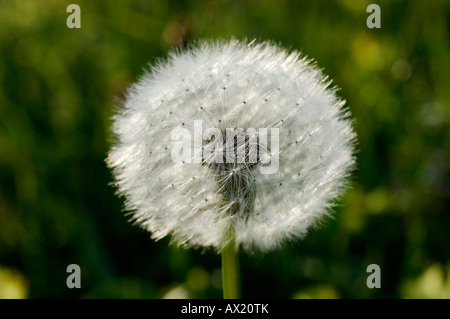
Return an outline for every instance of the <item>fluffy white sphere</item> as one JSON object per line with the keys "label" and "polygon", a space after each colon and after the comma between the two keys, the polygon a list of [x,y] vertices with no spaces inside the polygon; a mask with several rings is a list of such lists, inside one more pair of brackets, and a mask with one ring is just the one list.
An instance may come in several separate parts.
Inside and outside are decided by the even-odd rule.
{"label": "fluffy white sphere", "polygon": [[[234,229],[236,248],[265,251],[277,248],[284,241],[304,237],[310,227],[327,214],[334,200],[346,185],[346,178],[354,165],[353,148],[355,137],[348,111],[320,70],[296,52],[289,52],[271,43],[249,43],[233,41],[200,42],[185,50],[171,52],[166,60],[155,66],[131,87],[122,109],[114,118],[114,130],[117,140],[109,155],[109,163],[113,168],[119,192],[125,196],[127,209],[133,212],[133,220],[152,233],[152,238],[157,239],[170,235],[177,245],[221,249],[228,239],[227,233],[230,226]],[[279,158],[278,170],[272,174],[261,174],[263,146],[259,143],[258,163],[210,164],[204,156],[200,163],[174,161],[172,153],[175,142],[170,138],[175,129],[184,128],[193,132],[194,122],[201,120],[203,129],[218,128],[222,133],[227,128],[256,128],[278,128],[279,148],[271,147],[269,135],[266,155]],[[209,141],[202,140],[202,146],[206,146]]]}

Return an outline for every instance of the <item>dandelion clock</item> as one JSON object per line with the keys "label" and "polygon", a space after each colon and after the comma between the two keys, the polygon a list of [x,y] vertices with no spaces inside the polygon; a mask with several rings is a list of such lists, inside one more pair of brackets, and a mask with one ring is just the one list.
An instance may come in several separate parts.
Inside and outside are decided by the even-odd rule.
{"label": "dandelion clock", "polygon": [[329,213],[335,199],[341,194],[354,163],[353,148],[355,137],[348,111],[325,76],[312,63],[297,52],[289,52],[269,42],[260,43],[232,41],[198,42],[183,50],[171,52],[166,59],[157,64],[130,88],[123,106],[115,116],[113,130],[117,141],[109,153],[108,162],[113,170],[118,191],[126,200],[126,209],[132,212],[133,221],[149,231],[155,241],[169,235],[173,242],[181,246],[216,250],[222,254],[222,267],[224,298],[237,297],[236,271],[236,254],[237,250],[266,252],[278,248],[285,242],[303,238],[311,227]]}

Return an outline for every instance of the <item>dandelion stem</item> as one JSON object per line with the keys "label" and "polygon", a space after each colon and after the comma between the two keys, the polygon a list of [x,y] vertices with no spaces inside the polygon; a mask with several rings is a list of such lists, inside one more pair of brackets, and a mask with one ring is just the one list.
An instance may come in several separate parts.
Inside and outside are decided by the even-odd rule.
{"label": "dandelion stem", "polygon": [[227,242],[222,249],[222,281],[223,295],[224,299],[235,299],[239,298],[238,262],[237,253],[235,249],[234,233],[234,229],[231,227],[228,235],[230,240],[226,241]]}

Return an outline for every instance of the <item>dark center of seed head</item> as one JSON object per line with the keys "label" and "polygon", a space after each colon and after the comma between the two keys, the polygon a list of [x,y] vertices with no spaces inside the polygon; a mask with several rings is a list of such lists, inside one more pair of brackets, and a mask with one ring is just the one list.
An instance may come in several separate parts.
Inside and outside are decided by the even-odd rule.
{"label": "dark center of seed head", "polygon": [[208,140],[204,142],[204,149],[209,149],[212,155],[203,156],[203,165],[207,165],[215,174],[218,190],[222,197],[224,207],[229,205],[229,214],[236,215],[247,220],[250,215],[254,211],[255,191],[255,186],[254,181],[255,169],[260,161],[262,148],[259,143],[257,134],[250,133],[240,129],[229,129],[227,130],[221,130],[221,136],[213,136]]}

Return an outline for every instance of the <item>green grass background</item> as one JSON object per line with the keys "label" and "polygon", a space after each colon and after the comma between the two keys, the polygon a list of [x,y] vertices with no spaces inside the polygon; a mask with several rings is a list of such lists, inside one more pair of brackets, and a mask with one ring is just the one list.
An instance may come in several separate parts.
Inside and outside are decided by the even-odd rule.
{"label": "green grass background", "polygon": [[[332,78],[352,111],[359,140],[358,167],[353,176],[353,187],[345,194],[331,219],[301,242],[292,243],[273,253],[241,256],[243,297],[252,298],[450,298],[450,104],[450,2],[445,0],[377,1],[350,0],[332,1],[223,1],[67,1],[1,0],[0,5],[0,298],[159,298],[166,297],[221,298],[220,257],[213,252],[192,251],[169,246],[169,240],[151,241],[148,233],[128,223],[122,211],[123,201],[115,196],[111,175],[104,162],[111,142],[110,119],[118,99],[123,98],[126,88],[140,76],[145,65],[165,56],[169,49],[200,38],[270,39],[308,55]],[[381,6],[381,29],[366,28],[366,8],[372,2]],[[73,263],[81,265],[82,289],[68,289],[66,267]],[[81,29],[68,29],[66,7],[73,2],[81,6]],[[366,267],[370,264],[381,265],[381,289],[368,289]]]}

